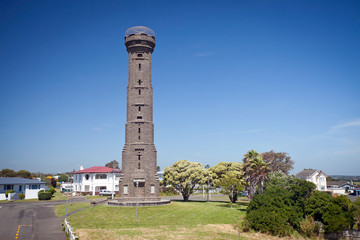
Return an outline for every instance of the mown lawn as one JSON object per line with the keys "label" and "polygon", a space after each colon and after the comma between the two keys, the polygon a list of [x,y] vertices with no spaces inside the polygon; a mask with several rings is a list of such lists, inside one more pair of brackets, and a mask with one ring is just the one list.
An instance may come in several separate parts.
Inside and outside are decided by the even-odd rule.
{"label": "mown lawn", "polygon": [[[139,219],[136,221],[135,213],[136,207],[113,207],[101,205],[83,210],[72,215],[68,218],[72,227],[74,228],[81,239],[184,239],[238,239],[238,232],[237,227],[245,214],[247,203],[238,203],[233,205],[233,208],[229,208],[229,204],[221,202],[173,202],[169,205],[153,207],[139,207]],[[63,211],[64,205],[56,206],[56,211]]]}
{"label": "mown lawn", "polygon": [[[70,204],[69,202],[68,207],[68,213],[70,213],[76,210],[83,208],[90,207],[90,203],[74,203]],[[55,213],[58,217],[62,217],[66,215],[66,204],[61,204],[63,205],[59,205],[55,206]]]}

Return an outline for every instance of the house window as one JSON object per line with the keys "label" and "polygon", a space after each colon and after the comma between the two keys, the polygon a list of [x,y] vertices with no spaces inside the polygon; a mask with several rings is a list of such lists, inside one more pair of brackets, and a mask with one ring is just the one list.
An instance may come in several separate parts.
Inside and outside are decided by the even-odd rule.
{"label": "house window", "polygon": [[86,180],[89,180],[89,174],[86,174],[85,177]]}
{"label": "house window", "polygon": [[19,185],[19,191],[22,191],[22,185]]}
{"label": "house window", "polygon": [[31,184],[30,189],[40,189],[40,185],[32,185]]}
{"label": "house window", "polygon": [[14,189],[14,185],[4,185],[4,190],[13,190]]}
{"label": "house window", "polygon": [[151,185],[151,194],[155,194],[155,185]]}
{"label": "house window", "polygon": [[107,175],[105,174],[96,174],[95,178],[98,179],[107,179]]}
{"label": "house window", "polygon": [[128,186],[126,185],[124,185],[123,193],[126,194],[128,194]]}

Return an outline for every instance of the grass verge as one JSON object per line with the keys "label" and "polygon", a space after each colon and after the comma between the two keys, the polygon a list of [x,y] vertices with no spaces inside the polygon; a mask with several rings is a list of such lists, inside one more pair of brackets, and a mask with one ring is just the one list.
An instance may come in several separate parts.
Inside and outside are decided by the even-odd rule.
{"label": "grass verge", "polygon": [[[81,239],[238,239],[238,232],[236,228],[240,219],[244,218],[247,203],[237,203],[230,209],[228,203],[216,202],[182,202],[173,202],[169,205],[154,207],[143,207],[139,208],[139,218],[136,222],[134,207],[112,207],[101,205],[83,210],[74,214],[69,217],[70,224],[74,228]],[[60,209],[60,206],[55,207]]]}
{"label": "grass verge", "polygon": [[[70,204],[69,202],[68,207],[68,213],[70,213],[76,210],[88,207],[90,207],[90,203],[74,203]],[[55,206],[55,213],[58,217],[62,217],[66,215],[66,204],[63,204]]]}

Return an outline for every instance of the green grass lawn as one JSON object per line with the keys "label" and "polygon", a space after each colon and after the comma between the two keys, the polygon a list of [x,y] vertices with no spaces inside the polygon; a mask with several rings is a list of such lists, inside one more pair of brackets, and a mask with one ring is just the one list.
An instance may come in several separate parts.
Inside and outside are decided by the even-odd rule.
{"label": "green grass lawn", "polygon": [[[83,208],[90,207],[90,203],[74,203],[70,204],[69,202],[68,207],[68,213],[70,213],[76,210]],[[58,217],[62,217],[66,215],[66,204],[62,204],[62,205],[55,206],[55,213]]]}
{"label": "green grass lawn", "polygon": [[109,197],[107,196],[103,196],[97,195],[93,196],[87,195],[86,196],[85,195],[86,199],[106,199]]}
{"label": "green grass lawn", "polygon": [[[113,207],[101,205],[83,210],[72,215],[69,218],[70,223],[82,240],[85,239],[238,239],[238,232],[236,229],[240,220],[244,217],[247,203],[238,203],[233,205],[233,208],[229,208],[229,204],[221,202],[186,202],[176,201],[169,205],[153,207],[139,207],[139,218],[137,222],[135,216],[136,207]],[[64,214],[64,205],[55,207],[58,215]]]}

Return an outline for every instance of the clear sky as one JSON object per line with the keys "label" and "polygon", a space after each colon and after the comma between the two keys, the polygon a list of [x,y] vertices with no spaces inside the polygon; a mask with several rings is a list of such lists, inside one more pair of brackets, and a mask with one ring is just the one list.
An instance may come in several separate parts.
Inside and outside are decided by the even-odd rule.
{"label": "clear sky", "polygon": [[140,25],[149,27],[155,31],[157,44],[152,59],[152,79],[154,90],[154,108],[155,142],[158,152],[158,164],[163,169],[181,159],[213,165],[221,161],[241,161],[243,154],[252,149],[261,152],[272,150],[287,152],[295,162],[293,173],[309,168],[319,169],[328,174],[360,175],[360,1],[124,1],[8,1],[0,0],[0,168],[22,169],[47,172],[70,171],[80,167],[102,166],[115,159],[120,162],[125,138],[126,106],[126,89],[128,78],[128,59],[123,37],[127,28]]}

